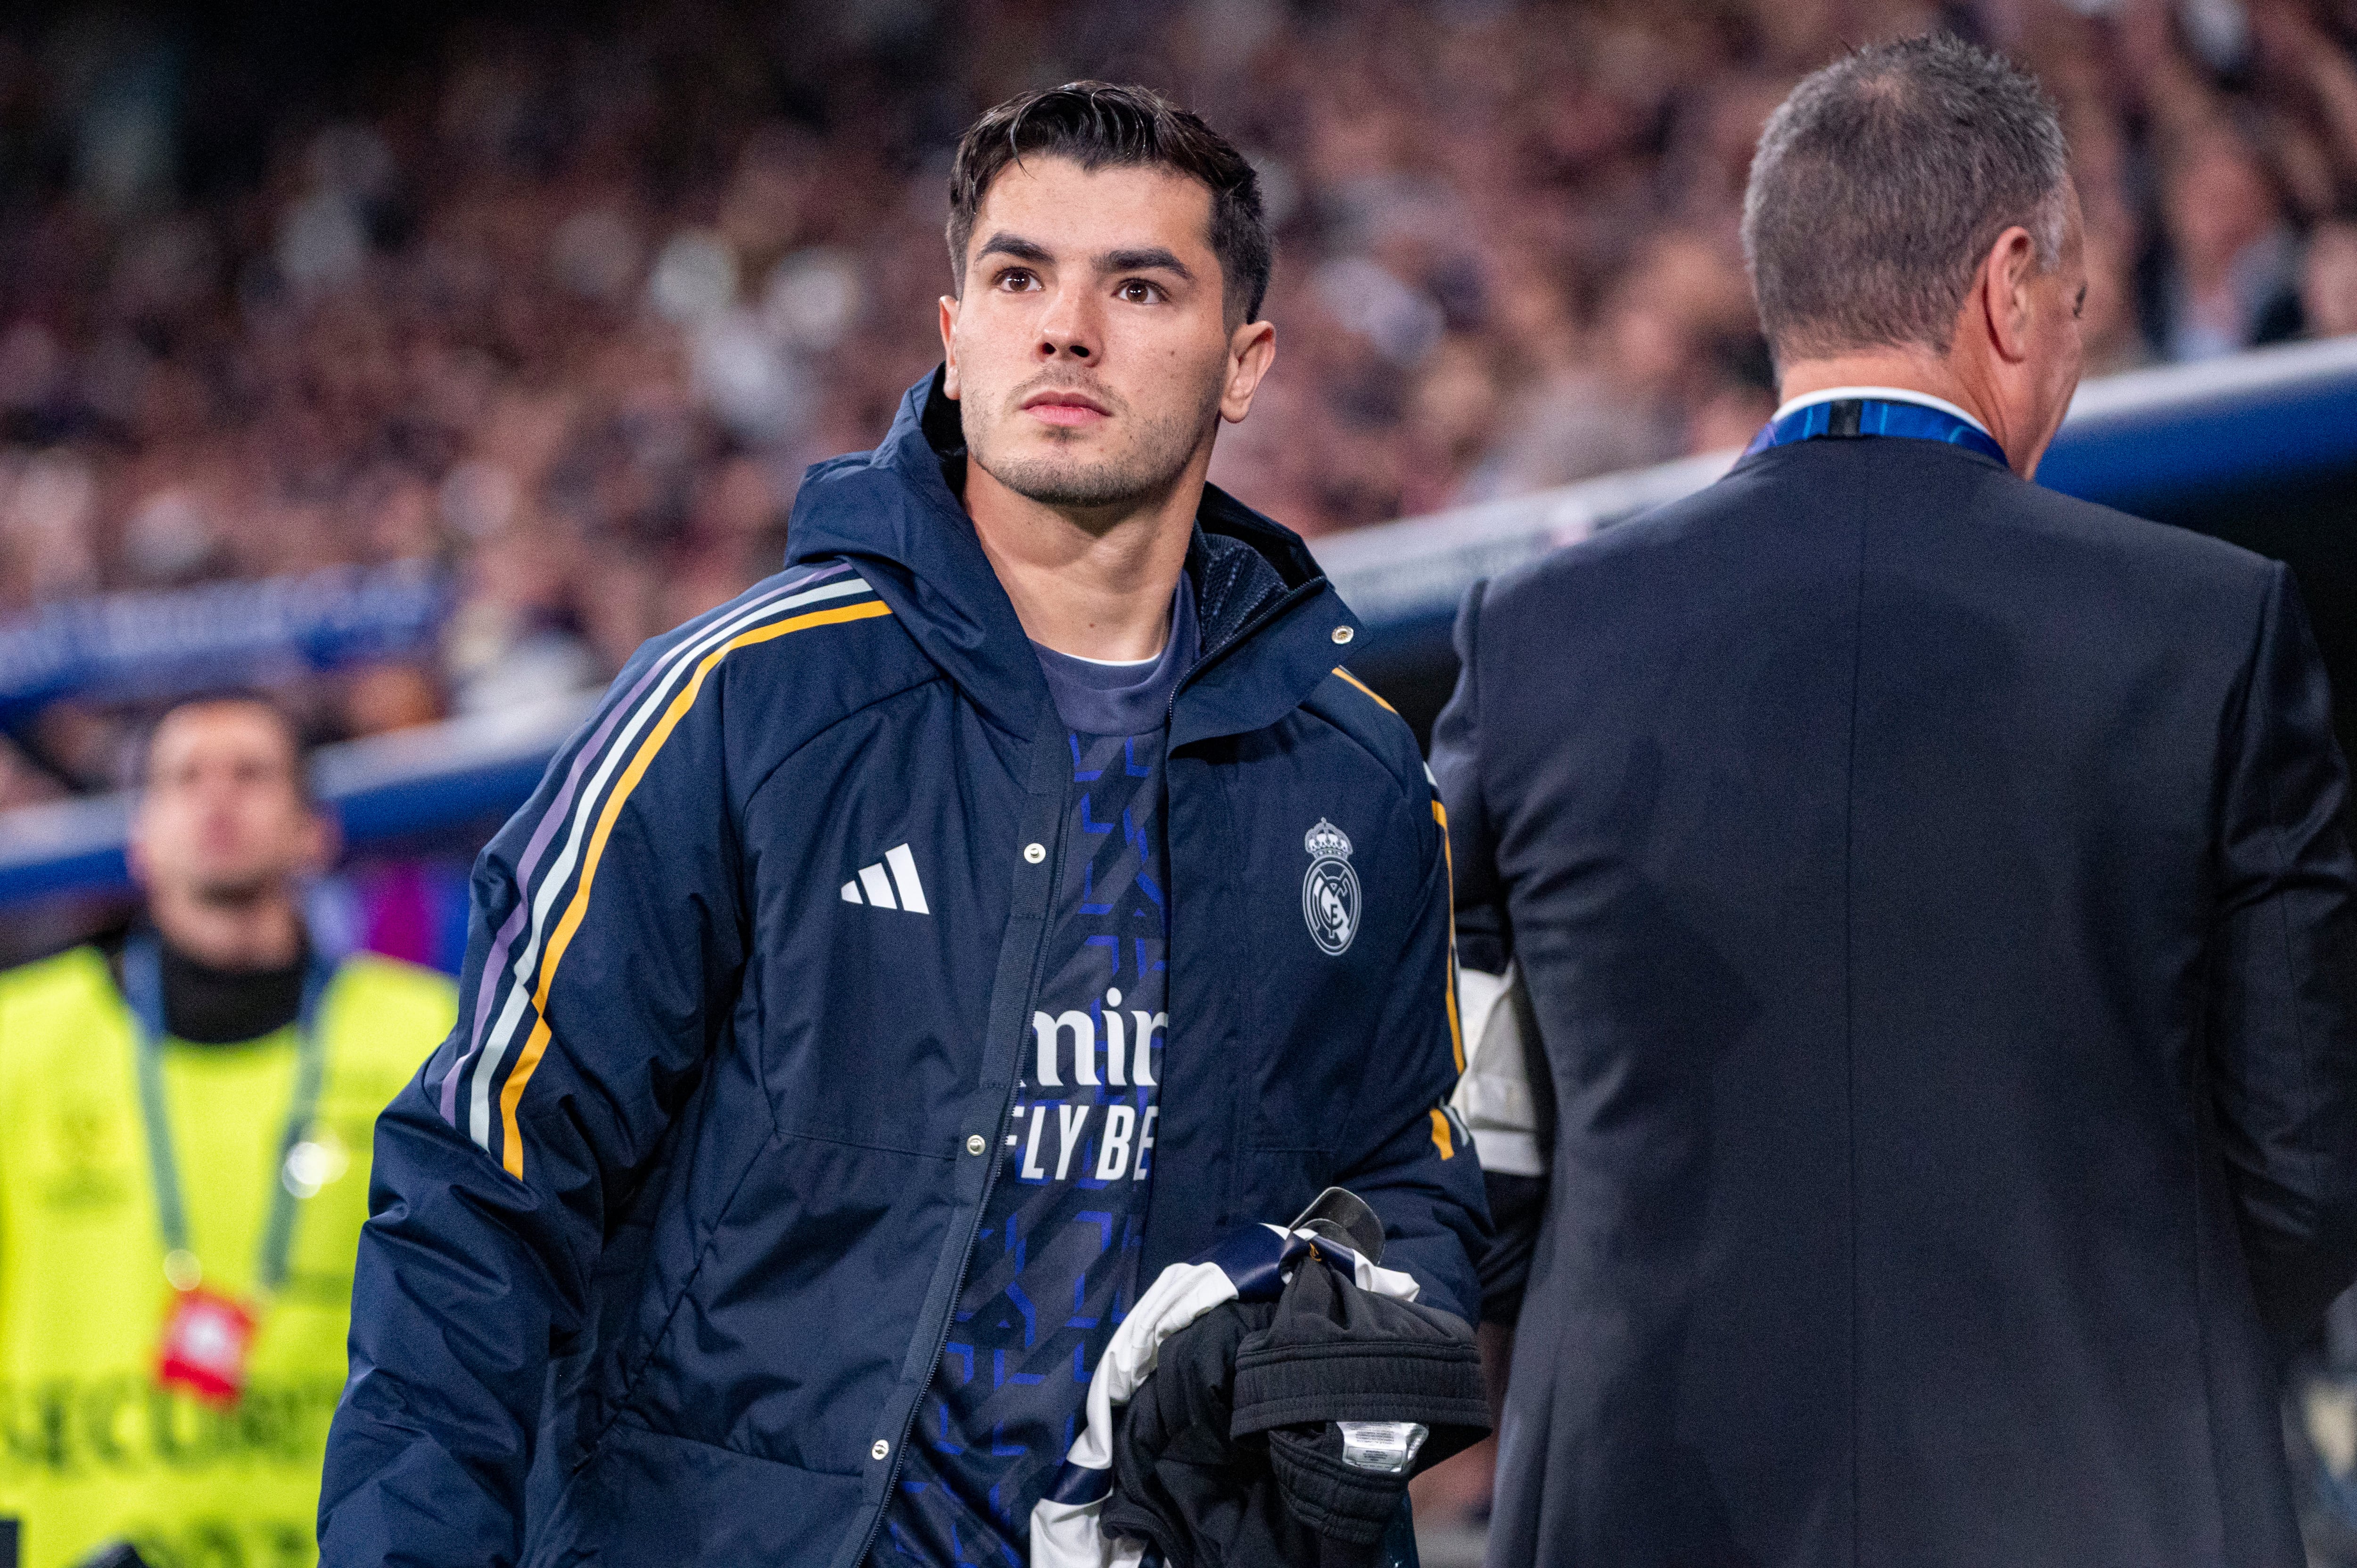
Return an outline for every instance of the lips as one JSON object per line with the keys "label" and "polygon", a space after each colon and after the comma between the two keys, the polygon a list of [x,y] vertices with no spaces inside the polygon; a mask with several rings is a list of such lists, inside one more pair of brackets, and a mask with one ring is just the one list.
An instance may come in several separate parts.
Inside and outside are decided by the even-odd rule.
{"label": "lips", "polygon": [[1069,428],[1088,424],[1108,417],[1108,411],[1094,400],[1080,392],[1067,389],[1039,391],[1024,400],[1023,410],[1047,424]]}

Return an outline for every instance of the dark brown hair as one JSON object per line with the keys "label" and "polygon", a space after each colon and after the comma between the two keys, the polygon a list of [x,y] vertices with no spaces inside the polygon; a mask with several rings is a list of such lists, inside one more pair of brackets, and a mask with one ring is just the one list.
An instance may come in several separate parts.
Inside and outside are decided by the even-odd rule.
{"label": "dark brown hair", "polygon": [[1090,172],[1106,166],[1157,166],[1200,181],[1211,193],[1209,242],[1222,266],[1226,313],[1236,323],[1257,319],[1265,295],[1273,261],[1273,242],[1265,222],[1256,175],[1243,155],[1195,114],[1146,88],[1085,81],[1020,95],[987,112],[961,138],[952,167],[947,235],[955,292],[962,291],[966,252],[980,207],[991,183],[1007,166],[1031,155],[1070,158]]}
{"label": "dark brown hair", "polygon": [[205,688],[168,702],[147,726],[140,743],[136,779],[143,789],[149,781],[155,739],[167,722],[185,710],[218,706],[244,707],[261,712],[282,732],[287,746],[293,781],[303,804],[315,808],[319,804],[309,745],[302,724],[284,703],[261,688],[234,687]]}

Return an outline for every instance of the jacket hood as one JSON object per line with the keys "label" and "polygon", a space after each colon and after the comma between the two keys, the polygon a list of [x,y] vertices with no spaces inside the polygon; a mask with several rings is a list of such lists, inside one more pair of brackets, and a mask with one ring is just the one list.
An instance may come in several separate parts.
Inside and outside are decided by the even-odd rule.
{"label": "jacket hood", "polygon": [[[1022,735],[1057,723],[1037,658],[958,499],[966,456],[956,403],[944,395],[940,368],[908,391],[884,439],[874,450],[830,459],[810,467],[789,518],[787,564],[843,558],[857,564],[926,652],[996,721]],[[1298,703],[1332,665],[1331,627],[1355,625],[1298,536],[1207,484],[1186,564],[1195,590],[1201,649],[1181,688],[1201,687],[1210,699],[1185,698],[1186,718],[1175,721],[1171,742],[1260,727]],[[1304,633],[1314,621],[1316,635],[1270,636],[1286,627]],[[1230,656],[1248,641],[1250,657]]]}

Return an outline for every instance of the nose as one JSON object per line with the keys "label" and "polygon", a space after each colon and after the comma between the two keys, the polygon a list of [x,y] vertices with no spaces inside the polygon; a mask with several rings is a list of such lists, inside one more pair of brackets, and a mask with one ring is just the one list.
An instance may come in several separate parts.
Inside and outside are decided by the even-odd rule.
{"label": "nose", "polygon": [[1098,325],[1088,292],[1059,288],[1039,323],[1039,338],[1035,351],[1040,362],[1071,361],[1086,362],[1099,357]]}

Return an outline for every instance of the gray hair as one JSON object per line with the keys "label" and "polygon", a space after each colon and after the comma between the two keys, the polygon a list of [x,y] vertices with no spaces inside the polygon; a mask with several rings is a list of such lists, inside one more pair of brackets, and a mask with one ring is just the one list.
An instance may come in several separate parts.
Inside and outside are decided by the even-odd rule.
{"label": "gray hair", "polygon": [[1767,122],[1752,163],[1742,219],[1742,242],[1764,331],[1781,361],[1868,348],[1913,345],[1944,353],[1980,261],[2005,229],[2020,224],[2032,234],[2042,268],[2060,261],[2065,219],[2069,153],[2054,104],[2034,79],[1995,54],[1944,33],[1862,48],[1803,79]]}

